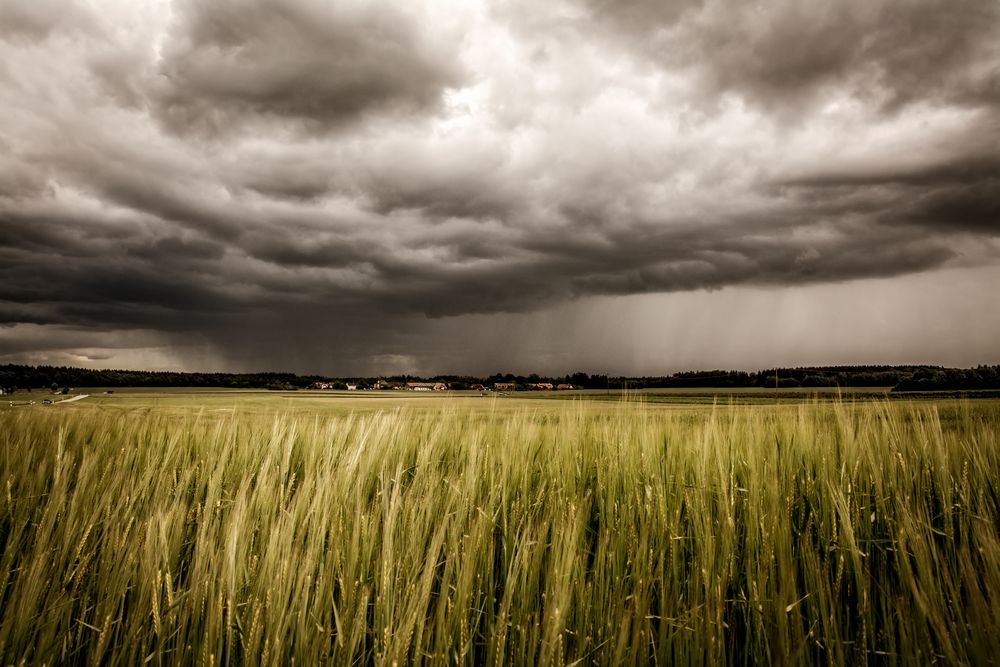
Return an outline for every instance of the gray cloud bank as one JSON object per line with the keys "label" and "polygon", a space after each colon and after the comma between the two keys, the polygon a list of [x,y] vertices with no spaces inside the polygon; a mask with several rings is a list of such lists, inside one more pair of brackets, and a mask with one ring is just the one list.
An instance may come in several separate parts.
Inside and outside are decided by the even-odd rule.
{"label": "gray cloud bank", "polygon": [[21,358],[30,350],[66,349],[64,332],[86,332],[87,359],[102,358],[92,332],[106,332],[110,349],[132,344],[197,347],[199,357],[241,367],[289,364],[310,368],[310,358],[376,369],[419,349],[430,318],[530,312],[585,297],[757,286],[796,286],[997,264],[1000,247],[1000,6],[992,0],[746,3],[686,1],[448,3],[192,0],[158,3],[7,0],[0,5],[0,249],[0,357]]}

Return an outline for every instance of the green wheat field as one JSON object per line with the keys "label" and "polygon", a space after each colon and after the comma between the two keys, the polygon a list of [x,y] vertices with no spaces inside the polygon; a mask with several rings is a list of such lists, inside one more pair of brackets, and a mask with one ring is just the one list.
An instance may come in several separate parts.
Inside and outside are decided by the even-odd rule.
{"label": "green wheat field", "polygon": [[0,409],[0,664],[392,665],[737,664],[997,664],[1000,652],[1000,403],[985,400],[897,401],[849,398],[744,405],[720,399],[709,405],[660,404],[631,396],[618,401],[449,398],[408,399],[220,394],[132,397],[122,393],[65,404]]}

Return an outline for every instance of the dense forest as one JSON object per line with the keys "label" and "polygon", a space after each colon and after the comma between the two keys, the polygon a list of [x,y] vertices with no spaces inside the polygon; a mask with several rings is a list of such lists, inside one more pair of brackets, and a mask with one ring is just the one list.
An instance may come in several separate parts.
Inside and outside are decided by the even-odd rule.
{"label": "dense forest", "polygon": [[425,378],[410,376],[332,378],[315,375],[298,375],[290,373],[193,373],[116,370],[96,370],[70,367],[15,365],[0,365],[0,389],[49,389],[71,387],[176,387],[262,388],[288,390],[308,388],[318,381],[334,382],[337,387],[346,388],[348,383],[363,387],[374,386],[379,379],[393,384],[414,381],[444,382],[453,389],[466,389],[478,385],[491,386],[496,383],[512,383],[521,390],[539,383],[570,384],[577,388],[600,389],[684,388],[823,387],[892,387],[894,391],[926,391],[1000,389],[1000,365],[982,366],[965,369],[934,366],[846,366],[782,368],[748,372],[721,370],[679,372],[669,376],[643,377],[612,376],[579,372],[557,377],[533,375],[496,374],[486,377],[442,375]]}

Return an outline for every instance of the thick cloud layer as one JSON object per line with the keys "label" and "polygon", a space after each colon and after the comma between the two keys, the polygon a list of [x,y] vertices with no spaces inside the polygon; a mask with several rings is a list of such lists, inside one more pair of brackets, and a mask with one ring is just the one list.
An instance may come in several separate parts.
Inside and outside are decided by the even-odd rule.
{"label": "thick cloud layer", "polygon": [[155,358],[239,368],[406,370],[406,360],[444,358],[438,317],[457,324],[500,313],[532,313],[580,299],[738,287],[780,289],[965,267],[992,267],[1000,263],[1000,6],[991,0],[737,3],[573,0],[555,3],[253,1],[5,0],[0,6],[0,245],[0,358],[38,358],[46,350],[97,361],[105,354],[93,336],[103,331],[106,349],[156,349]]}
{"label": "thick cloud layer", "polygon": [[611,25],[623,42],[646,58],[667,67],[689,67],[706,87],[715,94],[735,93],[772,110],[787,105],[809,104],[836,95],[852,96],[891,112],[911,103],[929,102],[971,104],[997,102],[1000,82],[996,61],[1000,48],[997,43],[1000,6],[992,0],[960,0],[944,3],[933,0],[843,0],[833,3],[786,0],[765,3],[692,0],[665,3],[654,0],[583,0],[590,19]]}
{"label": "thick cloud layer", "polygon": [[452,50],[420,26],[422,17],[380,2],[286,2],[271,0],[249,3],[233,0],[210,2],[190,1],[177,3],[178,18],[164,46],[158,70],[164,84],[155,102],[167,123],[182,131],[205,125],[217,133],[243,124],[249,115],[288,122],[305,121],[305,131],[320,131],[330,126],[337,127],[376,111],[423,111],[435,108],[445,87],[461,85],[461,69],[451,58]]}

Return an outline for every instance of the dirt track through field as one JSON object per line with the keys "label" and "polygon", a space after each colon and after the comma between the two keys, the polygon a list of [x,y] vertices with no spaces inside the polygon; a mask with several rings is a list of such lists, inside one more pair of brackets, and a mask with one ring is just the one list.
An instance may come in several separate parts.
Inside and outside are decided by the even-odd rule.
{"label": "dirt track through field", "polygon": [[85,394],[81,395],[75,396],[74,397],[54,402],[56,404],[61,404],[65,403],[74,402],[88,397],[90,394]]}

